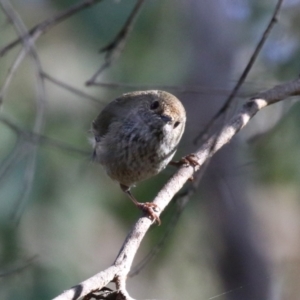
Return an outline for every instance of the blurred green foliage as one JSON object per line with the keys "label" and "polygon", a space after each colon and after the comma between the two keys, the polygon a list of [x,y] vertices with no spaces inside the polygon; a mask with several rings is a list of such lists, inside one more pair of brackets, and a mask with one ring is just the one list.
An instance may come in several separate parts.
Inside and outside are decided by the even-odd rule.
{"label": "blurred green foliage", "polygon": [[287,113],[283,119],[269,132],[261,136],[255,144],[254,149],[254,154],[257,160],[260,162],[259,167],[259,181],[271,184],[293,184],[297,186],[300,179],[300,171],[299,166],[296,162],[300,160],[299,145],[300,147],[300,138],[298,133],[300,124],[299,119],[300,109],[299,102],[293,106],[293,109]]}

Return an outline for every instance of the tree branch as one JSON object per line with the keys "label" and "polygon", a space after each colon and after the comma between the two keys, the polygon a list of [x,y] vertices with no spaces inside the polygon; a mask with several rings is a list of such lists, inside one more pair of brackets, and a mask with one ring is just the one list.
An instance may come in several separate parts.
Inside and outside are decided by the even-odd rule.
{"label": "tree branch", "polygon": [[[118,89],[137,90],[145,90],[154,89],[165,90],[183,94],[192,94],[213,95],[211,94],[218,95],[229,95],[232,91],[228,89],[216,88],[211,88],[206,86],[194,85],[168,85],[146,84],[134,84],[119,82],[104,82],[98,81],[93,83],[93,86],[96,86],[114,90]],[[249,92],[248,94],[242,93],[238,93],[238,97],[242,98],[249,97]]]}
{"label": "tree branch", "polygon": [[[155,198],[153,202],[159,207],[158,216],[170,202],[174,196],[183,186],[190,177],[204,166],[206,161],[211,158],[214,154],[231,140],[255,115],[258,112],[265,107],[276,103],[289,97],[300,95],[300,79],[298,79],[287,83],[276,86],[269,90],[259,93],[245,103],[237,114],[232,117],[219,133],[213,134],[212,136],[193,154],[199,165],[195,168],[191,166],[187,167],[183,166],[172,176]],[[126,277],[130,269],[135,255],[143,238],[153,222],[148,218],[144,216],[138,219],[129,233],[115,261],[112,266],[57,296],[54,300],[75,300],[92,292],[99,290],[112,281],[116,282],[118,292],[126,299],[132,299],[125,289]]]}
{"label": "tree branch", "polygon": [[[72,153],[85,156],[85,157],[89,157],[90,155],[90,151],[88,151],[74,147],[63,142],[34,132],[25,130],[22,128],[18,126],[13,122],[7,118],[3,116],[0,116],[0,122],[7,126],[8,127],[13,131],[14,131],[19,138],[20,141],[20,139],[27,142],[35,145],[44,144]],[[1,180],[1,173],[2,166],[0,163],[0,182]],[[19,148],[23,146],[17,144],[18,145],[15,146]],[[20,152],[24,152],[24,148]]]}
{"label": "tree branch", "polygon": [[223,105],[220,109],[212,118],[209,122],[200,133],[194,140],[195,145],[201,140],[205,140],[205,136],[207,136],[217,120],[226,112],[229,112],[233,102],[238,92],[245,81],[257,58],[265,42],[270,34],[273,27],[277,21],[277,17],[283,2],[283,0],[278,0],[273,13],[270,20],[259,41],[247,64],[240,77],[230,94]]}
{"label": "tree branch", "polygon": [[[94,104],[101,105],[105,104],[105,101],[98,98],[92,96],[70,85],[62,81],[57,79],[50,75],[44,72],[43,72],[42,76],[50,82],[80,97],[81,97],[85,98],[93,102]],[[1,102],[1,98],[0,96],[0,100]],[[0,95],[1,97],[1,92]]]}
{"label": "tree branch", "polygon": [[[33,127],[33,131],[37,133],[41,132],[43,128],[45,119],[46,96],[45,91],[44,81],[42,75],[42,66],[37,52],[33,41],[28,34],[28,31],[20,16],[19,15],[8,0],[0,0],[0,4],[3,11],[15,29],[20,38],[22,42],[24,51],[28,52],[32,60],[37,81],[36,86],[36,113]],[[16,205],[15,215],[18,222],[20,217],[25,203],[31,190],[33,181],[34,179],[36,162],[37,146],[32,144],[32,150],[26,164],[26,168],[25,170],[22,191]],[[19,212],[19,215],[16,214]]]}
{"label": "tree branch", "polygon": [[86,83],[87,86],[94,84],[98,76],[116,60],[117,60],[122,53],[125,47],[128,38],[133,28],[133,26],[138,14],[140,11],[145,0],[137,0],[137,1],[128,18],[125,23],[121,29],[115,37],[112,42],[111,42],[106,46],[100,49],[100,53],[105,53],[105,57],[104,62],[97,71]]}
{"label": "tree branch", "polygon": [[26,39],[30,38],[34,41],[39,38],[42,34],[46,33],[49,29],[67,19],[80,11],[90,7],[103,0],[85,0],[81,2],[74,5],[54,16],[47,19],[31,28],[26,35],[20,37],[16,39],[0,50],[0,57],[5,55],[9,51],[22,42],[22,39],[26,38]]}

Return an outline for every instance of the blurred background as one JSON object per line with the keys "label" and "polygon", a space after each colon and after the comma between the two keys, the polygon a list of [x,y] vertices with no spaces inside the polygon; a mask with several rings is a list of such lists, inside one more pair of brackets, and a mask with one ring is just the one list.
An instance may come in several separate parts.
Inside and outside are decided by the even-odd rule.
{"label": "blurred background", "polygon": [[[122,27],[137,1],[120,1],[102,0],[51,28],[35,44],[42,71],[59,81],[88,94],[90,98],[68,91],[45,77],[45,96],[35,72],[37,64],[28,54],[17,69],[5,93],[1,90],[2,101],[0,115],[0,299],[51,299],[70,287],[106,268],[113,262],[129,230],[140,214],[115,183],[110,180],[100,166],[91,162],[90,125],[105,104],[124,92],[149,88],[157,89],[162,87],[180,98],[187,109],[187,126],[177,157],[187,154],[198,149],[193,140],[222,105],[240,76],[271,17],[277,1],[265,0],[223,0],[213,1],[191,0],[145,0],[121,57],[99,76],[97,81],[115,84],[110,86],[85,86],[85,82],[94,74],[104,61],[104,55],[98,51],[111,42]],[[213,158],[196,193],[191,199],[176,224],[170,223],[176,207],[173,202],[162,216],[162,226],[153,226],[143,241],[134,263],[138,263],[158,243],[169,228],[173,230],[158,254],[138,275],[127,280],[129,293],[136,299],[223,299],[264,300],[299,299],[300,261],[300,148],[299,125],[300,104],[292,100],[286,100],[259,113],[242,132]],[[300,0],[285,0],[277,22],[250,73],[238,97],[237,108],[252,94],[298,77],[300,68],[299,18]],[[15,0],[10,2],[28,29],[82,1]],[[132,191],[140,201],[151,201],[174,171],[171,166],[154,178],[140,184]],[[22,48],[19,44],[0,58],[0,85],[4,85],[11,67]],[[18,36],[2,10],[0,14],[0,45],[1,49]],[[41,134],[46,138],[37,140],[32,132]]]}

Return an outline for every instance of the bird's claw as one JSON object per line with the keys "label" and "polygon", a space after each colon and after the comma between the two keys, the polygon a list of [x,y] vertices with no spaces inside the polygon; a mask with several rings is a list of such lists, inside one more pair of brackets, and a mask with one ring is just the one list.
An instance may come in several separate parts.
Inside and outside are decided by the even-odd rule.
{"label": "bird's claw", "polygon": [[[168,164],[178,167],[184,166],[187,167],[192,166],[194,168],[199,167],[200,165],[198,161],[197,162],[197,157],[194,153],[190,154],[181,158],[179,161],[172,161]],[[195,180],[194,179],[192,175],[188,180],[191,181]]]}
{"label": "bird's claw", "polygon": [[199,166],[199,163],[198,163],[196,155],[192,153],[193,154],[190,154],[184,157],[180,160],[182,163],[184,165],[188,167],[189,166],[195,167]]}
{"label": "bird's claw", "polygon": [[195,167],[199,166],[199,164],[197,160],[197,157],[194,153],[190,154],[181,158],[179,161],[171,161],[170,164],[178,167],[183,166],[188,167],[190,166]]}
{"label": "bird's claw", "polygon": [[138,208],[148,215],[148,217],[158,224],[159,225],[161,225],[161,221],[159,217],[156,212],[160,211],[159,210],[157,205],[151,202],[140,203],[140,201],[137,206],[138,206]]}

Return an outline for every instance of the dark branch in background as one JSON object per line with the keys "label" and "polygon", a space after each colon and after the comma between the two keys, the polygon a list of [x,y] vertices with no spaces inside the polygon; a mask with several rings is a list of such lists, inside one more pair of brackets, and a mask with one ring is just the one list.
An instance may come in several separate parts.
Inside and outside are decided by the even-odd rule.
{"label": "dark branch in background", "polygon": [[[214,154],[231,140],[261,109],[292,96],[300,95],[300,79],[298,79],[287,83],[277,86],[272,89],[258,94],[244,104],[238,113],[232,117],[219,133],[213,135],[195,152],[193,157],[199,163],[198,167],[187,166],[189,167],[182,166],[168,181],[155,198],[153,202],[158,206],[159,210],[157,213],[159,215],[171,201],[174,196],[194,173],[202,168],[207,160],[211,158]],[[118,294],[124,297],[123,299],[132,299],[128,294],[126,287],[126,279],[129,272],[135,255],[141,242],[152,223],[150,219],[146,217],[140,217],[128,235],[115,261],[112,266],[57,296],[54,300],[74,300],[89,294],[102,288],[112,281],[116,283]]]}
{"label": "dark branch in background", "polygon": [[278,15],[283,2],[283,0],[278,0],[277,4],[275,8],[272,16],[269,22],[267,27],[264,32],[248,62],[238,81],[234,87],[232,91],[219,111],[216,113],[205,127],[195,139],[194,142],[195,146],[199,141],[203,142],[207,137],[210,133],[212,128],[215,124],[219,117],[223,115],[225,112],[229,112],[235,98],[239,90],[245,81],[256,59],[264,44],[277,20]]}
{"label": "dark branch in background", "polygon": [[[28,34],[28,31],[21,18],[16,11],[11,5],[9,1],[5,0],[1,0],[0,4],[3,11],[13,26],[23,44],[23,48],[29,55],[32,60],[37,81],[36,86],[36,113],[33,127],[33,131],[39,134],[43,130],[45,115],[45,111],[46,99],[44,81],[42,75],[42,68],[40,60],[35,47],[34,43]],[[14,219],[18,222],[23,211],[26,202],[32,188],[35,172],[37,148],[37,145],[30,145],[32,149],[31,149],[26,165],[22,189],[20,196],[16,204],[15,217]]]}
{"label": "dark branch in background", "polygon": [[98,76],[115,61],[119,58],[123,51],[128,38],[133,28],[134,22],[136,20],[137,16],[140,11],[145,0],[137,0],[136,4],[124,25],[114,39],[114,40],[100,50],[100,53],[105,53],[104,63],[100,67],[98,71],[86,82],[86,85],[93,85]]}
{"label": "dark branch in background", "polygon": [[[209,95],[213,94],[218,95],[228,95],[231,91],[227,89],[215,88],[209,88],[204,86],[194,85],[188,86],[168,85],[146,84],[130,84],[126,83],[108,82],[98,82],[93,83],[93,86],[97,86],[110,89],[114,89],[143,90],[155,89],[162,90],[166,90],[183,94],[200,94]],[[242,98],[249,97],[249,93],[245,94],[239,93],[238,97]]]}
{"label": "dark branch in background", "polygon": [[12,275],[19,273],[23,271],[32,265],[33,263],[38,257],[37,255],[34,256],[28,259],[22,264],[18,265],[20,266],[13,267],[10,269],[4,271],[0,271],[0,278]]}
{"label": "dark branch in background", "polygon": [[[72,153],[85,156],[85,157],[89,157],[91,153],[87,151],[73,147],[63,142],[47,137],[43,135],[39,134],[29,131],[27,131],[16,125],[15,123],[8,119],[3,116],[0,116],[0,122],[1,122],[7,126],[12,130],[15,132],[18,137],[19,140],[22,140],[35,145],[43,144],[66,151]],[[1,163],[0,167],[0,171],[2,169],[3,165]]]}
{"label": "dark branch in background", "polygon": [[[15,146],[13,153],[6,158],[1,165],[1,174],[0,179],[21,159],[27,157],[26,168],[24,174],[23,187],[18,200],[16,203],[14,214],[18,220],[23,210],[25,201],[29,194],[32,187],[35,171],[37,145],[36,141],[47,142],[61,148],[66,148],[70,151],[80,152],[87,156],[86,152],[76,149],[75,150],[58,142],[46,138],[40,135],[44,123],[45,97],[44,84],[43,80],[45,78],[71,91],[96,102],[96,99],[64,84],[54,79],[49,76],[45,76],[40,63],[39,58],[34,46],[34,41],[55,25],[63,21],[82,10],[91,6],[103,0],[86,0],[70,7],[66,10],[38,24],[28,31],[22,21],[20,17],[12,7],[8,1],[2,0],[1,5],[2,9],[17,31],[19,38],[0,50],[0,56],[4,55],[10,50],[19,44],[23,42],[23,47],[18,55],[9,71],[4,84],[0,92],[0,106],[13,77],[28,52],[33,60],[36,71],[37,81],[37,92],[36,105],[37,109],[33,133],[29,134],[21,134],[23,131],[18,131],[14,128],[21,140]],[[34,138],[35,142],[32,140],[28,143],[25,138],[25,143],[21,137]],[[5,123],[3,119],[1,121]]]}
{"label": "dark branch in background", "polygon": [[18,139],[15,145],[6,158],[2,160],[1,164],[0,165],[0,184],[2,183],[10,169],[20,161],[27,155],[27,149],[24,144],[24,142],[21,137],[18,136]]}
{"label": "dark branch in background", "polygon": [[[24,130],[19,127],[14,123],[8,119],[0,115],[0,121],[14,131],[17,136],[17,142],[13,149],[7,157],[1,162],[0,167],[0,185],[6,177],[6,175],[9,171],[11,169],[26,157],[31,156],[36,154],[32,154],[33,149],[38,147],[40,144],[44,144],[70,152],[75,154],[79,154],[85,157],[90,157],[90,151],[85,151],[68,145],[64,143],[44,136],[36,133]],[[35,168],[31,165],[27,165],[22,183],[22,191],[19,195],[13,207],[12,212],[12,219],[18,222],[21,215],[25,207],[24,199],[29,196],[30,190],[32,185],[32,181],[34,177],[34,172]]]}
{"label": "dark branch in background", "polygon": [[22,39],[26,38],[26,39],[30,38],[34,41],[39,38],[42,34],[46,33],[49,29],[67,19],[80,11],[90,7],[103,0],[86,0],[81,2],[70,7],[64,11],[54,16],[49,18],[33,27],[24,35],[11,42],[11,43],[1,49],[0,50],[0,56],[4,55],[10,50],[22,42]]}
{"label": "dark branch in background", "polygon": [[59,86],[66,90],[71,92],[76,95],[87,99],[93,102],[94,104],[101,105],[105,104],[105,102],[98,99],[86,93],[82,92],[82,91],[63,82],[44,72],[43,71],[42,75],[44,78],[58,86]]}
{"label": "dark branch in background", "polygon": [[6,95],[6,93],[15,73],[23,60],[25,57],[27,53],[27,51],[23,48],[22,48],[17,56],[17,57],[12,65],[9,70],[4,83],[0,91],[0,107],[3,102],[3,100]]}

